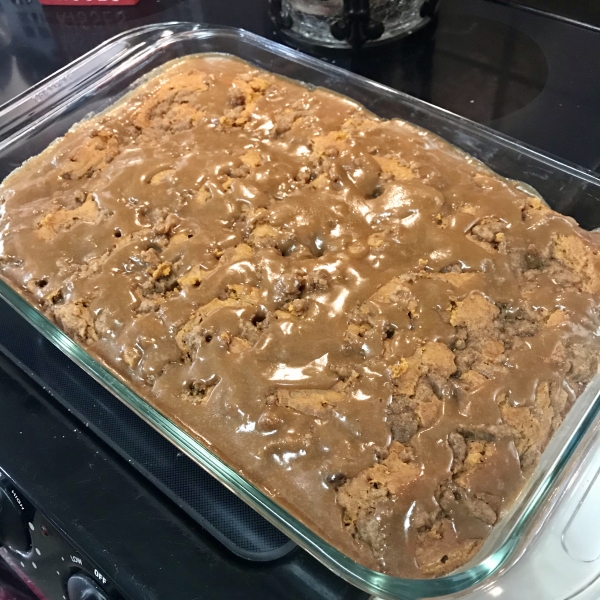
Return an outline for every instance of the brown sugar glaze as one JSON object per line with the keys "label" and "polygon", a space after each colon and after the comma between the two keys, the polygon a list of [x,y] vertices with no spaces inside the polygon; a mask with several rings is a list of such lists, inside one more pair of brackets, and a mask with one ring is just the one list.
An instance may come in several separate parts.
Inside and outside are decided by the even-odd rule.
{"label": "brown sugar glaze", "polygon": [[381,121],[351,100],[321,89],[311,90],[226,56],[196,55],[170,65],[109,111],[78,126],[2,183],[2,277],[54,320],[63,330],[155,407],[202,442],[334,546],[366,566],[400,577],[432,577],[444,575],[470,560],[523,485],[570,406],[598,370],[599,237],[549,209],[517,183],[505,180],[431,133],[401,121]]}

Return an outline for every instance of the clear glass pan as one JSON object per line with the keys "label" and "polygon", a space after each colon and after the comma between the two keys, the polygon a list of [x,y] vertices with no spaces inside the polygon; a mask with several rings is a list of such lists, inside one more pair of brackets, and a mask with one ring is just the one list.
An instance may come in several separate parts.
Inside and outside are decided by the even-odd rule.
{"label": "clear glass pan", "polygon": [[[102,111],[128,92],[141,77],[172,59],[195,53],[214,52],[231,54],[277,74],[327,88],[349,96],[381,117],[398,117],[431,130],[477,158],[502,175],[523,181],[537,190],[554,209],[574,216],[586,229],[600,227],[600,179],[592,173],[567,165],[470,121],[386,87],[241,30],[206,27],[187,23],[173,23],[142,27],[111,39],[0,108],[0,180],[24,161],[45,149],[51,142],[87,116]],[[54,344],[163,435],[286,534],[340,576],[368,592],[384,598],[408,600],[454,594],[491,578],[514,562],[547,519],[565,489],[571,484],[585,455],[597,440],[593,426],[600,410],[600,380],[596,378],[574,406],[542,457],[540,464],[510,512],[504,516],[483,548],[469,564],[449,576],[432,580],[411,580],[385,575],[363,567],[328,544],[184,431],[157,411],[84,351],[7,284],[0,280],[0,295]]]}

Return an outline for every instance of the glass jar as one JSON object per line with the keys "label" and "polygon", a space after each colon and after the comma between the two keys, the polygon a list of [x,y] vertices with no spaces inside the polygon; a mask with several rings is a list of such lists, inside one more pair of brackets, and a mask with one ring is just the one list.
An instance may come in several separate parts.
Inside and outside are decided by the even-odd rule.
{"label": "glass jar", "polygon": [[292,38],[322,46],[342,48],[354,47],[388,41],[411,33],[428,22],[433,14],[437,0],[270,0],[272,17],[283,34]]}

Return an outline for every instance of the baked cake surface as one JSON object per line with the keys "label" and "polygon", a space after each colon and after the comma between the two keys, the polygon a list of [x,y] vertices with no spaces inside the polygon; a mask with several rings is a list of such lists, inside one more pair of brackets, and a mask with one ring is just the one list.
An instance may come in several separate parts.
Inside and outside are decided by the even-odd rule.
{"label": "baked cake surface", "polygon": [[437,577],[469,561],[520,490],[570,406],[598,370],[599,237],[549,209],[517,183],[505,180],[431,133],[401,121],[382,121],[349,99],[321,89],[311,90],[226,56],[198,55],[172,63],[109,111],[77,126],[1,184],[1,276],[132,388],[339,549],[370,568],[405,577]]}

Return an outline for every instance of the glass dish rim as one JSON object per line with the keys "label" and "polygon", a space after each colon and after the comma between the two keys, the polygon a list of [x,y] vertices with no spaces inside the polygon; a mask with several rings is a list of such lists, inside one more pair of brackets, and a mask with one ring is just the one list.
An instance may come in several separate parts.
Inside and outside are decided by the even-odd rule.
{"label": "glass dish rim", "polygon": [[[557,455],[543,485],[536,486],[519,519],[509,527],[509,532],[500,549],[473,566],[467,566],[446,576],[434,579],[408,579],[386,575],[362,566],[336,549],[221,460],[205,446],[165,417],[73,341],[6,282],[0,279],[0,296],[56,346],[143,419],[293,540],[343,578],[366,591],[388,598],[415,598],[437,596],[461,591],[481,582],[507,563],[519,544],[518,535],[531,520],[532,514],[537,513],[567,463],[575,459],[576,450],[580,451],[585,435],[600,409],[600,380],[593,382],[574,405],[582,407],[584,395],[589,404],[578,420],[579,425],[568,434],[566,423],[562,426],[565,449]],[[294,59],[313,69],[350,79],[357,83],[394,96],[408,103],[441,116],[458,126],[525,153],[555,168],[600,187],[600,179],[592,172],[566,163],[472,121],[388,87],[237,28],[204,26],[192,23],[173,22],[139,27],[114,36],[0,107],[0,118],[20,109],[37,98],[52,98],[53,89],[92,59],[99,57],[119,44],[130,43],[134,46],[120,58],[121,62],[132,59],[144,52],[159,51],[163,45],[193,36],[199,41],[208,37],[228,36],[248,43],[286,59]],[[10,143],[42,126],[49,115],[45,114],[0,140],[0,149],[10,148]],[[58,95],[53,110],[58,114],[73,102],[73,97],[63,98]],[[111,75],[119,62],[98,68],[94,76]],[[96,81],[92,77],[90,81],[77,82],[84,91]],[[133,44],[137,38],[152,37],[159,33],[158,37]]]}

